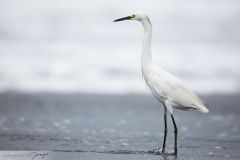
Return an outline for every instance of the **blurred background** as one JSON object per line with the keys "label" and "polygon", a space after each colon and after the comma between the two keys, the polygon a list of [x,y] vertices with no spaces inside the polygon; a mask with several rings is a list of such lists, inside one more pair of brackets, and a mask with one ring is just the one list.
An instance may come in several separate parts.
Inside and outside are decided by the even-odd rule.
{"label": "blurred background", "polygon": [[240,17],[240,0],[207,0],[157,1],[153,0],[147,1],[130,1],[126,0],[118,1],[104,0],[98,1],[76,0],[39,0],[35,1],[27,0],[0,0],[0,91],[47,92],[67,92],[110,93],[149,93],[144,84],[141,76],[140,59],[143,34],[142,26],[137,22],[112,23],[114,19],[123,17],[140,10],[145,11],[149,16],[153,25],[153,39],[152,49],[154,62],[160,66],[178,77],[199,93],[205,94],[214,93],[236,93],[240,91]]}

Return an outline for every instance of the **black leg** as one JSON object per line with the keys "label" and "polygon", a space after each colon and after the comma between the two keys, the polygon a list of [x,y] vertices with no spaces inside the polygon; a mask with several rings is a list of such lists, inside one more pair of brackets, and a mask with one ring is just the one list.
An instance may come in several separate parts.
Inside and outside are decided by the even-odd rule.
{"label": "black leg", "polygon": [[167,136],[168,129],[167,128],[167,110],[165,106],[164,107],[164,127],[165,125],[164,134],[164,138],[162,150],[162,153],[165,153],[166,140]]}
{"label": "black leg", "polygon": [[178,131],[177,126],[175,122],[174,116],[171,114],[171,117],[174,127],[175,140],[174,151],[174,155],[177,155],[177,137]]}

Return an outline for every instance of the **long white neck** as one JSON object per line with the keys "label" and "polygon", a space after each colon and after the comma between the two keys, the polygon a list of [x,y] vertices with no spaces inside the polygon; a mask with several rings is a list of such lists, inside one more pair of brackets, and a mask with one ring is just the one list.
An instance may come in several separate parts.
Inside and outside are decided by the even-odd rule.
{"label": "long white neck", "polygon": [[142,51],[141,63],[142,67],[146,65],[147,64],[152,63],[151,45],[152,33],[152,26],[150,21],[147,17],[147,19],[141,21],[142,24],[144,28],[144,37]]}

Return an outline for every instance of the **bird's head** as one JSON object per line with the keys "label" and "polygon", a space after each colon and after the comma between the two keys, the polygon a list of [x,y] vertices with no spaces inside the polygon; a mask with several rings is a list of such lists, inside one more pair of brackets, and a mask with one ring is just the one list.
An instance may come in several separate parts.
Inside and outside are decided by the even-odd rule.
{"label": "bird's head", "polygon": [[120,18],[113,21],[114,22],[116,22],[126,20],[137,20],[138,21],[149,20],[148,16],[143,12],[137,12],[134,14],[132,14],[126,17]]}

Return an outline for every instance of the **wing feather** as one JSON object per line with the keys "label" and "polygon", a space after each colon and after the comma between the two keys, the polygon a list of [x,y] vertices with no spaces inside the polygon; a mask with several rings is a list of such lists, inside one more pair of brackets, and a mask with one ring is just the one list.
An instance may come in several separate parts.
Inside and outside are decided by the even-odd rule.
{"label": "wing feather", "polygon": [[150,68],[146,68],[146,70],[143,70],[143,75],[147,85],[154,94],[158,94],[154,96],[157,97],[167,97],[167,99],[183,107],[189,107],[201,110],[201,111],[205,110],[206,112],[206,107],[205,107],[203,102],[189,87],[185,85],[179,80],[171,74],[161,69],[156,66],[150,66]]}

